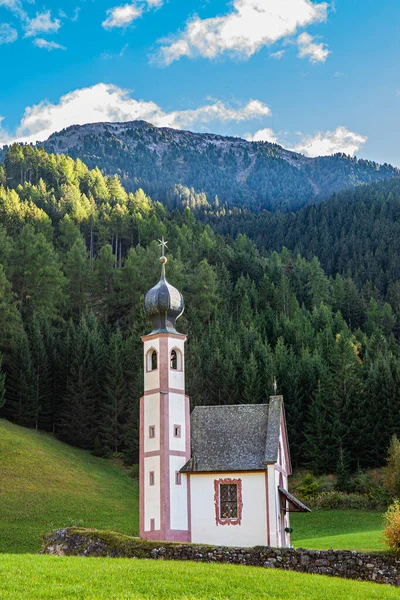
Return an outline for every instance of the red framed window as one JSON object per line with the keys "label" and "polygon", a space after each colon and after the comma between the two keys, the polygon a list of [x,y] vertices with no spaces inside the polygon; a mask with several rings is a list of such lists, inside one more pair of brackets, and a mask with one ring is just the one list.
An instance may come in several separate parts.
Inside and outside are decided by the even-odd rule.
{"label": "red framed window", "polygon": [[181,485],[181,473],[178,471],[176,471],[175,474],[175,484],[177,485]]}
{"label": "red framed window", "polygon": [[179,425],[174,424],[173,429],[173,434],[175,438],[181,438],[181,426]]}
{"label": "red framed window", "polygon": [[150,486],[154,486],[155,484],[155,473],[154,471],[150,471],[149,474],[149,484]]}
{"label": "red framed window", "polygon": [[241,525],[243,504],[242,499],[242,479],[236,479],[226,478],[222,479],[214,480],[214,501],[215,509],[216,525]]}
{"label": "red framed window", "polygon": [[155,427],[156,426],[153,425],[149,426],[149,438],[155,438]]}

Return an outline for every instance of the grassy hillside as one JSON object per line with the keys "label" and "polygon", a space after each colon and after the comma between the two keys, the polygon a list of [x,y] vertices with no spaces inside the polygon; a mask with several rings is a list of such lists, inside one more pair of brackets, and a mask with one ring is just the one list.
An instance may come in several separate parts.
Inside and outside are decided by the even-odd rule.
{"label": "grassy hillside", "polygon": [[293,527],[292,542],[295,547],[301,547],[313,549],[344,549],[370,552],[383,551],[385,547],[381,539],[383,526],[382,514],[374,511],[350,510],[343,510],[316,511],[309,514],[291,514],[291,526]]}
{"label": "grassy hillside", "polygon": [[137,484],[117,465],[103,459],[96,458],[87,452],[73,448],[56,440],[52,436],[17,426],[0,419],[0,552],[22,553],[39,551],[41,547],[41,535],[49,530],[78,522],[88,527],[105,528],[133,535],[138,534],[138,495]]}
{"label": "grassy hillside", "polygon": [[[74,524],[101,529],[109,529],[131,535],[138,535],[138,485],[118,466],[109,461],[94,457],[87,452],[73,448],[56,440],[52,436],[14,425],[0,419],[0,552],[20,553],[40,551],[41,545],[41,535],[52,529]],[[316,511],[310,514],[291,514],[291,523],[294,530],[292,539],[295,547],[347,549],[355,550],[378,551],[384,549],[381,541],[382,517],[379,512],[352,510],[333,510],[329,511]]]}
{"label": "grassy hillside", "polygon": [[183,599],[188,600],[206,599],[221,600],[269,599],[284,600],[355,600],[361,599],[378,600],[398,599],[398,589],[377,584],[331,578],[323,576],[268,570],[262,568],[225,565],[122,559],[41,556],[23,555],[18,556],[2,555],[0,559],[1,599],[35,600],[64,599],[129,600],[155,598],[167,600]]}

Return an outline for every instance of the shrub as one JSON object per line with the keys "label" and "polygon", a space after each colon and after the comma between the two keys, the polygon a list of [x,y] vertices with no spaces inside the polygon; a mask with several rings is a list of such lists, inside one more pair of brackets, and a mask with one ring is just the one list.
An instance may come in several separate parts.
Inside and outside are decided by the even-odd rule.
{"label": "shrub", "polygon": [[367,495],[352,493],[350,494],[335,490],[328,492],[324,492],[309,501],[310,508],[315,510],[330,509],[351,509],[369,510],[377,508],[377,506],[373,500]]}
{"label": "shrub", "polygon": [[384,475],[383,482],[386,489],[391,495],[393,499],[400,496],[400,442],[396,435],[394,435],[391,440],[388,453],[387,461],[387,465],[384,469]]}
{"label": "shrub", "polygon": [[400,552],[400,500],[396,500],[388,509],[386,513],[384,514],[385,526],[383,534],[385,541],[389,548],[397,552]]}
{"label": "shrub", "polygon": [[297,488],[298,493],[305,499],[310,499],[316,497],[320,491],[320,487],[318,482],[316,478],[312,474],[308,473],[304,477],[301,485]]}

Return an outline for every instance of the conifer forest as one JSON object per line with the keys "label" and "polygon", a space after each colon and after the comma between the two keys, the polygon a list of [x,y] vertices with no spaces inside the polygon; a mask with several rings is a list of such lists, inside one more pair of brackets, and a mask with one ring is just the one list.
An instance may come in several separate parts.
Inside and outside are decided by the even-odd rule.
{"label": "conifer forest", "polygon": [[0,415],[18,424],[54,433],[60,439],[101,456],[119,453],[128,465],[138,463],[138,408],[143,384],[141,336],[151,331],[143,309],[144,295],[160,278],[158,238],[168,239],[167,279],[184,294],[186,308],[177,328],[188,335],[186,369],[187,389],[192,405],[262,403],[273,391],[274,379],[284,397],[293,465],[306,466],[315,473],[382,466],[392,434],[400,435],[400,184],[397,178],[339,192],[323,203],[307,205],[297,212],[276,213],[208,204],[195,208],[182,205],[173,210],[140,190],[126,192],[117,176],[103,175],[97,167],[90,171],[81,160],[15,144],[8,149],[0,168],[0,347],[2,358],[0,381]]}

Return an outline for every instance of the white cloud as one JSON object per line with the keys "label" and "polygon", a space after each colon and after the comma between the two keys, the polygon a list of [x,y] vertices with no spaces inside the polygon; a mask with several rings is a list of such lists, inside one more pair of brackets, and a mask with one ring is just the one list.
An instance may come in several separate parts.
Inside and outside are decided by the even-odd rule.
{"label": "white cloud", "polygon": [[102,25],[105,29],[120,28],[124,28],[130,25],[135,20],[141,17],[144,12],[153,8],[156,8],[162,5],[163,0],[138,0],[135,2],[115,7],[107,11],[107,18],[103,21]]}
{"label": "white cloud", "polygon": [[263,141],[278,144],[278,139],[276,133],[272,129],[268,128],[264,128],[257,131],[253,134],[248,133],[244,135],[244,138],[249,141],[260,142],[258,141]]}
{"label": "white cloud", "polygon": [[194,18],[188,22],[182,34],[173,39],[163,40],[159,55],[160,62],[167,65],[184,56],[192,57],[199,56],[214,58],[225,52],[231,53],[248,58],[262,47],[273,43],[296,33],[297,29],[316,22],[322,22],[327,18],[328,2],[313,3],[309,0],[233,0],[233,10],[226,15],[206,19]]}
{"label": "white cloud", "polygon": [[308,58],[313,63],[321,62],[325,62],[330,52],[326,47],[326,44],[322,43],[317,43],[313,41],[314,39],[312,36],[305,32],[298,36],[297,41],[299,47],[299,51],[298,56],[301,58]]}
{"label": "white cloud", "polygon": [[33,19],[28,19],[25,28],[25,37],[30,37],[38,35],[36,34],[56,33],[59,29],[61,27],[61,23],[59,19],[52,19],[51,12],[48,10],[41,13],[37,13]]}
{"label": "white cloud", "polygon": [[286,50],[279,50],[279,51],[272,53],[270,53],[270,57],[279,60],[284,57],[285,51]]}
{"label": "white cloud", "polygon": [[310,157],[329,155],[337,153],[344,153],[353,156],[361,147],[366,142],[368,138],[359,134],[349,131],[345,126],[338,126],[335,131],[319,132],[314,136],[308,136],[302,139],[293,149]]}
{"label": "white cloud", "polygon": [[17,40],[18,36],[17,30],[13,28],[13,27],[6,23],[0,23],[0,45],[2,44],[6,44],[15,42]]}
{"label": "white cloud", "polygon": [[138,7],[134,4],[127,4],[122,6],[116,7],[107,11],[108,17],[103,21],[102,26],[107,29],[119,27],[127,27],[134,20],[138,18],[142,15],[142,9]]}
{"label": "white cloud", "polygon": [[265,104],[258,100],[250,100],[244,107],[234,108],[226,105],[220,101],[216,101],[196,109],[179,111],[166,112],[156,103],[149,101],[137,100],[131,97],[127,91],[112,85],[101,83],[90,87],[76,90],[65,95],[55,104],[45,101],[31,107],[27,107],[15,135],[5,135],[4,130],[0,139],[0,144],[10,143],[14,141],[34,142],[38,140],[45,140],[52,133],[74,124],[80,124],[100,122],[121,122],[139,119],[147,120],[157,126],[165,126],[179,128],[190,127],[216,121],[243,121],[265,116],[270,114],[270,110]]}
{"label": "white cloud", "polygon": [[62,45],[52,41],[48,41],[41,38],[36,38],[33,42],[33,44],[39,48],[41,48],[45,49],[49,51],[58,49],[65,50],[66,50],[66,47]]}
{"label": "white cloud", "polygon": [[10,10],[19,16],[19,17],[24,18],[26,17],[26,13],[23,9],[22,4],[20,0],[0,0],[0,7],[2,7],[6,8]]}

